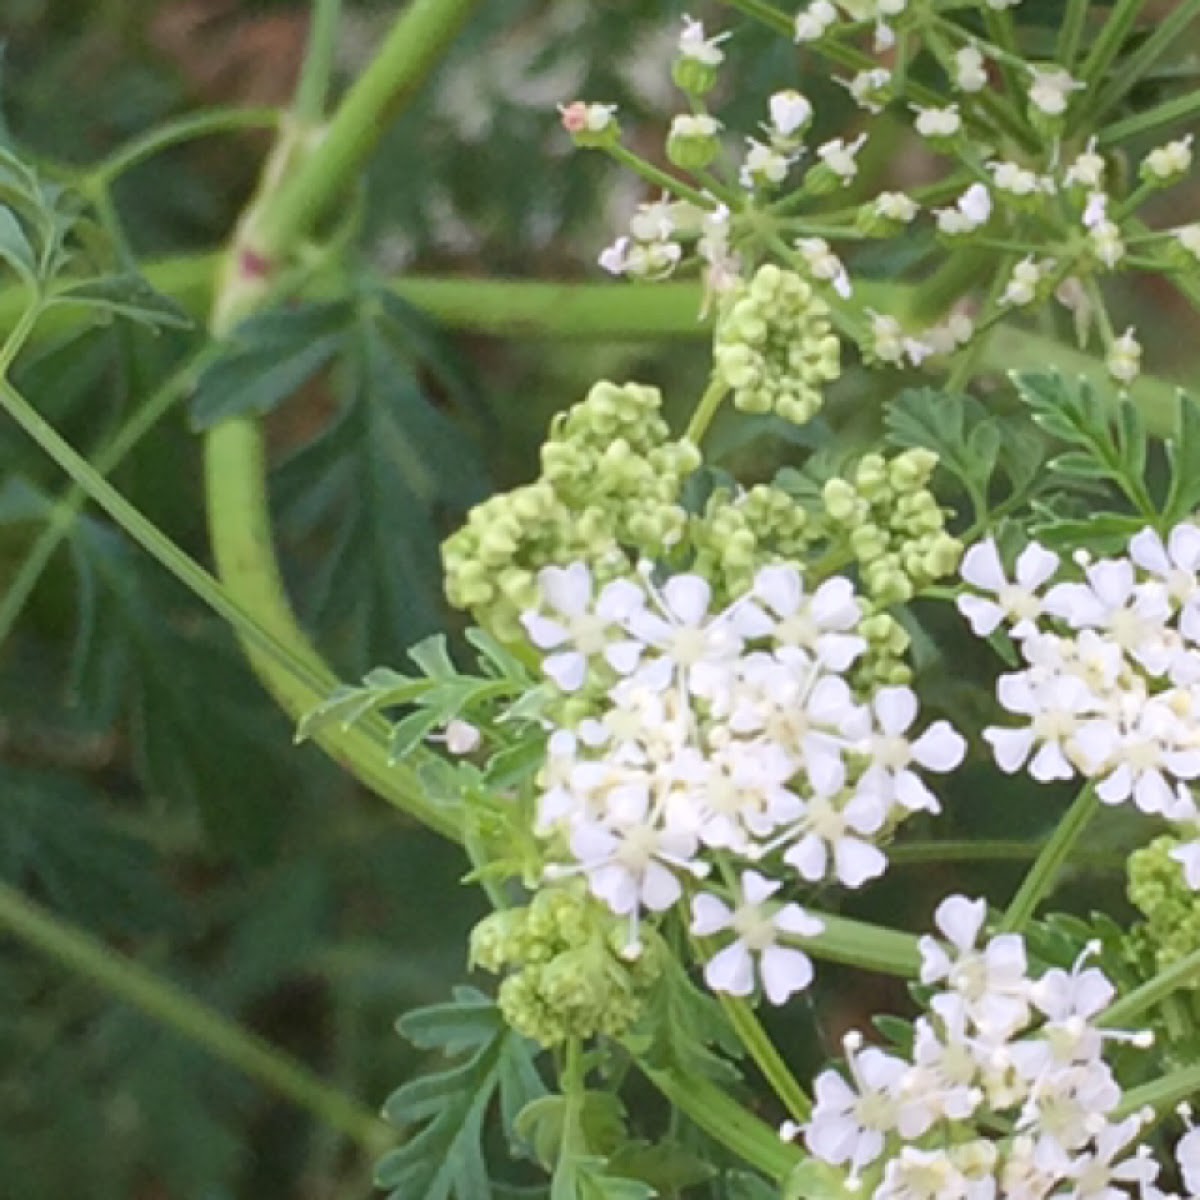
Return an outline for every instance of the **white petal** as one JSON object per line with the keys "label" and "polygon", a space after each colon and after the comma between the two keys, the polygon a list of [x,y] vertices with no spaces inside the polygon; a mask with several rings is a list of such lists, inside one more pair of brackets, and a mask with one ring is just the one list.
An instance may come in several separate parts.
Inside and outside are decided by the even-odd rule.
{"label": "white petal", "polygon": [[773,565],[760,569],[754,579],[754,593],[762,600],[780,617],[788,617],[796,612],[803,596],[803,584],[799,573],[795,568],[784,565]]}
{"label": "white petal", "polygon": [[987,907],[985,899],[970,900],[962,895],[953,895],[941,901],[934,913],[934,924],[955,947],[964,951],[973,947],[986,917]]}
{"label": "white petal", "polygon": [[613,912],[619,915],[625,915],[633,911],[638,905],[638,891],[633,878],[627,869],[616,863],[610,863],[598,867],[589,873],[589,883],[593,894],[606,903]]}
{"label": "white petal", "polygon": [[521,615],[520,619],[533,645],[540,649],[552,649],[568,640],[570,632],[560,623],[535,612],[526,612]]}
{"label": "white petal", "polygon": [[754,984],[753,959],[745,943],[739,940],[719,952],[706,964],[704,972],[706,982],[712,990],[738,996],[745,996],[752,992]]}
{"label": "white petal", "polygon": [[1126,559],[1117,560],[1101,560],[1091,565],[1086,572],[1088,580],[1098,597],[1109,607],[1120,607],[1128,598],[1135,582],[1132,564]]}
{"label": "white petal", "polygon": [[755,870],[747,870],[742,873],[741,880],[741,885],[744,898],[749,905],[760,905],[782,887],[781,882],[769,880]]}
{"label": "white petal", "polygon": [[940,804],[935,796],[914,772],[907,770],[896,773],[896,799],[908,812],[925,811],[938,814],[941,810]]}
{"label": "white petal", "polygon": [[770,946],[761,954],[760,968],[764,989],[768,999],[772,1004],[779,1005],[785,1003],[791,995],[808,987],[813,977],[813,968],[810,958],[799,950],[777,946]]}
{"label": "white petal", "polygon": [[1186,571],[1196,571],[1200,566],[1200,528],[1190,522],[1175,526],[1169,534],[1168,547],[1171,560],[1180,568]]}
{"label": "white petal", "polygon": [[858,657],[864,653],[867,647],[866,640],[856,635],[830,633],[819,636],[816,641],[816,653],[823,665],[832,671],[840,673],[846,671]]}
{"label": "white petal", "polygon": [[887,858],[878,847],[851,837],[844,837],[838,841],[834,847],[837,877],[846,887],[857,888],[867,881],[883,874],[887,867]]}
{"label": "white petal", "polygon": [[994,539],[989,538],[974,545],[967,550],[963,558],[960,570],[961,578],[985,591],[998,592],[1007,582]]}
{"label": "white petal", "polygon": [[961,595],[955,600],[959,610],[969,623],[974,634],[979,637],[987,637],[999,626],[1006,616],[1005,610],[995,602],[971,595]]}
{"label": "white petal", "polygon": [[608,663],[618,674],[627,675],[636,669],[644,646],[637,642],[629,641],[613,642],[604,648],[604,658]]}
{"label": "white petal", "polygon": [[861,618],[861,608],[855,595],[853,585],[847,578],[836,576],[823,583],[816,589],[811,602],[811,610],[814,621],[823,630],[845,631],[854,627]]}
{"label": "white petal", "polygon": [[796,903],[788,903],[775,914],[774,923],[782,932],[801,937],[815,937],[825,930],[825,923],[818,918],[807,913]]}
{"label": "white petal", "polygon": [[584,563],[574,563],[566,567],[547,566],[538,573],[538,584],[543,596],[554,609],[567,616],[578,616],[586,612],[591,599],[592,581],[589,568]]}
{"label": "white petal", "polygon": [[814,834],[808,834],[786,851],[783,857],[784,861],[795,868],[802,878],[810,882],[815,882],[823,878],[827,867],[828,859],[825,842]]}
{"label": "white petal", "polygon": [[1171,565],[1161,539],[1156,531],[1149,527],[1142,530],[1131,538],[1129,544],[1129,555],[1135,563],[1151,573],[1165,575],[1169,572]]}
{"label": "white petal", "polygon": [[1034,743],[1034,735],[1030,729],[1009,729],[998,727],[991,727],[983,731],[983,737],[992,747],[997,764],[1004,773],[1012,774],[1021,769],[1028,757]]}
{"label": "white petal", "polygon": [[692,906],[692,922],[689,931],[698,936],[707,936],[729,927],[734,916],[728,906],[717,897],[708,893],[701,893],[693,897]]}
{"label": "white petal", "polygon": [[583,686],[587,676],[587,658],[579,652],[572,651],[553,654],[543,660],[543,670],[563,692],[574,692]]}
{"label": "white petal", "polygon": [[1050,742],[1042,745],[1034,755],[1029,765],[1029,770],[1032,777],[1040,782],[1048,782],[1059,779],[1070,779],[1074,777],[1075,770],[1057,743]]}
{"label": "white petal", "polygon": [[642,901],[646,908],[655,912],[665,911],[677,901],[682,893],[681,885],[675,875],[658,861],[652,861],[646,866],[642,881],[641,892]]}
{"label": "white petal", "polygon": [[607,584],[602,590],[597,601],[596,610],[597,615],[610,622],[618,622],[626,620],[632,613],[644,606],[646,596],[635,583],[626,579],[617,579]]}
{"label": "white petal", "polygon": [[917,699],[911,689],[901,686],[883,687],[876,693],[873,706],[881,729],[886,733],[894,736],[904,733],[915,719],[917,711]]}
{"label": "white petal", "polygon": [[662,589],[663,598],[670,612],[683,624],[691,626],[700,625],[706,617],[711,596],[711,589],[707,581],[696,575],[685,574],[674,576],[667,580]]}
{"label": "white petal", "polygon": [[929,727],[911,746],[914,760],[929,771],[946,772],[955,769],[963,760],[966,750],[966,741],[947,721],[939,720]]}
{"label": "white petal", "polygon": [[1017,582],[1026,589],[1034,590],[1051,577],[1058,568],[1060,560],[1058,555],[1046,549],[1036,542],[1031,542],[1022,552],[1017,560],[1015,573]]}

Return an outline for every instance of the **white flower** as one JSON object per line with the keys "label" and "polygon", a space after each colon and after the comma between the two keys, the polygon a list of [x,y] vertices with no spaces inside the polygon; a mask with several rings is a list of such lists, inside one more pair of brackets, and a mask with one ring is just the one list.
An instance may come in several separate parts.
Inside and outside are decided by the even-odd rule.
{"label": "white flower", "polygon": [[1183,138],[1157,147],[1150,152],[1143,161],[1142,169],[1146,176],[1160,182],[1169,182],[1187,173],[1192,163],[1192,149],[1193,135],[1190,134]]}
{"label": "white flower", "polygon": [[899,192],[881,192],[873,202],[873,210],[880,217],[886,220],[907,224],[914,220],[920,210],[919,205],[906,194]]}
{"label": "white flower", "polygon": [[1063,185],[1081,187],[1091,191],[1097,191],[1102,187],[1105,165],[1104,158],[1096,151],[1097,139],[1093,136],[1089,141],[1085,150],[1078,155],[1063,176]]}
{"label": "white flower", "polygon": [[953,770],[963,761],[967,742],[945,721],[937,721],[911,743],[904,735],[916,719],[918,708],[916,695],[908,687],[895,686],[878,689],[870,703],[878,727],[863,747],[872,762],[857,784],[859,792],[877,795],[890,805],[896,804],[911,812],[923,810],[935,813],[941,811],[938,801],[911,767],[914,763],[928,771],[943,773]]}
{"label": "white flower", "polygon": [[970,186],[958,199],[954,208],[946,208],[934,210],[939,230],[948,235],[957,235],[972,232],[987,222],[992,212],[992,200],[988,190],[981,182]]}
{"label": "white flower", "polygon": [[763,184],[777,185],[785,179],[793,159],[771,146],[753,139],[747,139],[748,149],[739,172],[739,181],[743,188],[750,189]]}
{"label": "white flower", "polygon": [[943,138],[952,137],[962,129],[962,121],[956,103],[939,108],[913,106],[917,115],[914,125],[917,134],[925,138]]}
{"label": "white flower", "polygon": [[1131,1156],[1115,1162],[1121,1154],[1128,1150],[1145,1122],[1141,1114],[1135,1114],[1116,1124],[1106,1123],[1095,1136],[1095,1150],[1078,1154],[1064,1171],[1065,1179],[1075,1186],[1059,1193],[1066,1200],[1126,1200],[1129,1193],[1126,1189],[1136,1186],[1140,1195],[1157,1176],[1160,1167],[1150,1157],[1149,1147],[1142,1146]]}
{"label": "white flower", "polygon": [[1200,260],[1200,223],[1194,223],[1177,228],[1174,232],[1174,236],[1179,245],[1193,257]]}
{"label": "white flower", "polygon": [[768,102],[772,130],[782,138],[789,139],[802,135],[812,121],[813,107],[807,98],[793,88],[771,94]]}
{"label": "white flower", "polygon": [[795,42],[818,41],[838,19],[838,13],[831,0],[813,0],[810,4],[796,15],[794,29]]}
{"label": "white flower", "polygon": [[1029,981],[1026,974],[1026,958],[1024,940],[1017,934],[1001,934],[989,939],[981,950],[975,948],[986,917],[986,902],[982,899],[971,901],[959,894],[942,900],[934,914],[935,925],[950,944],[953,954],[932,937],[925,935],[918,941],[922,962],[920,976],[922,983],[930,984],[945,980],[948,987],[965,1001],[978,1028],[990,1036],[1008,1036],[1027,1022],[1029,1014]]}
{"label": "white flower", "polygon": [[872,339],[871,350],[875,357],[882,362],[896,364],[903,361],[905,354],[904,334],[901,325],[897,319],[889,315],[874,313],[867,309],[872,318],[870,334]]}
{"label": "white flower", "polygon": [[1010,161],[992,161],[987,164],[992,174],[995,186],[1000,190],[1016,197],[1027,197],[1040,192],[1054,190],[1053,181],[1039,176],[1031,170]]}
{"label": "white flower", "polygon": [[865,143],[867,135],[863,134],[849,144],[840,138],[829,141],[818,147],[817,154],[828,168],[847,185],[854,179],[858,172],[857,155]]}
{"label": "white flower", "polygon": [[1183,635],[1193,641],[1200,641],[1200,581],[1196,578],[1200,567],[1200,528],[1189,521],[1172,527],[1165,544],[1155,530],[1147,528],[1134,535],[1129,544],[1129,555],[1134,563],[1163,583],[1172,602],[1179,609],[1179,627]]}
{"label": "white flower", "polygon": [[918,1138],[931,1125],[931,1115],[923,1104],[904,1095],[901,1089],[909,1068],[901,1059],[870,1045],[863,1049],[861,1035],[851,1034],[845,1038],[846,1059],[853,1087],[834,1070],[826,1070],[815,1079],[813,1113],[804,1133],[807,1147],[814,1157],[833,1166],[850,1166],[849,1187],[855,1188],[861,1171],[879,1158],[889,1135],[895,1133],[906,1139]]}
{"label": "white flower", "polygon": [[851,632],[862,618],[862,611],[850,580],[839,576],[826,580],[810,595],[806,595],[802,576],[796,568],[784,564],[761,568],[754,578],[753,593],[776,620],[770,635],[779,645],[798,647],[813,654],[824,667],[831,671],[842,672],[848,669],[866,649],[866,640]]}
{"label": "white flower", "polygon": [[635,278],[654,280],[665,278],[672,273],[682,257],[682,247],[676,242],[635,242],[626,236],[622,236],[599,254],[598,263],[603,269],[614,275],[628,275]]}
{"label": "white flower", "polygon": [[1048,68],[1030,68],[1033,78],[1029,93],[1029,99],[1032,105],[1042,113],[1049,116],[1059,116],[1066,112],[1070,96],[1073,92],[1085,88],[1085,84],[1075,79],[1062,67],[1055,66]]}
{"label": "white flower", "polygon": [[871,113],[880,113],[883,109],[884,93],[892,81],[892,73],[885,68],[871,68],[859,72],[848,80],[839,80],[847,89],[854,102]]}
{"label": "white flower", "polygon": [[[1094,222],[1088,230],[1088,236],[1094,256],[1108,269],[1114,269],[1124,256],[1126,250],[1119,227],[1116,223],[1104,217]],[[1085,212],[1084,223],[1087,224],[1087,213]]]}
{"label": "white flower", "polygon": [[852,890],[883,874],[887,866],[887,857],[870,839],[882,829],[887,813],[886,804],[876,795],[859,793],[839,805],[833,794],[817,791],[804,801],[805,815],[787,838],[796,838],[783,855],[783,860],[809,882],[818,882],[831,876]]}
{"label": "white flower", "polygon": [[614,123],[618,105],[594,102],[574,101],[558,106],[563,128],[573,134],[602,132]]}
{"label": "white flower", "polygon": [[1128,327],[1123,334],[1114,339],[1106,354],[1106,366],[1113,379],[1122,384],[1132,383],[1140,373],[1141,365],[1142,347],[1135,337],[1133,327]]}
{"label": "white flower", "polygon": [[1055,266],[1054,260],[1044,260],[1040,263],[1034,261],[1032,256],[1028,256],[1014,266],[1012,273],[1000,298],[1000,304],[1021,307],[1032,303],[1036,298],[1038,288],[1046,274]]}
{"label": "white flower", "polygon": [[1059,565],[1059,556],[1032,541],[1022,552],[1016,562],[1014,582],[1010,582],[1005,574],[994,540],[990,538],[969,548],[963,557],[960,572],[964,580],[982,591],[994,594],[995,601],[967,594],[957,597],[957,606],[977,636],[986,638],[1004,621],[1013,622],[1012,636],[1020,640],[1038,631],[1036,623],[1044,604],[1036,591],[1053,576]]}
{"label": "white flower", "polygon": [[[772,623],[754,603],[745,599],[716,615],[710,615],[711,587],[703,577],[692,574],[673,575],[659,588],[650,587],[658,612],[643,606],[624,614],[624,627],[645,652],[636,674],[637,680],[657,691],[677,682],[682,691],[711,699],[722,696],[730,681],[732,669],[743,648],[745,637],[766,636]],[[619,670],[626,668],[630,658],[623,656],[613,665]]]}
{"label": "white flower", "polygon": [[696,61],[706,66],[717,67],[724,61],[724,54],[719,45],[732,35],[727,32],[712,38],[706,38],[703,23],[693,19],[685,14],[683,17],[684,27],[678,42],[678,51],[682,57]]}
{"label": "white flower", "polygon": [[901,1148],[899,1154],[887,1162],[881,1183],[872,1194],[872,1200],[961,1200],[971,1195],[971,1184],[954,1163],[946,1150],[925,1150],[906,1145]]}
{"label": "white flower", "polygon": [[824,924],[793,903],[782,906],[767,903],[782,884],[769,881],[756,871],[748,870],[741,875],[742,903],[734,910],[716,896],[705,893],[693,897],[691,933],[706,937],[730,928],[738,938],[718,952],[705,966],[705,979],[712,990],[738,996],[749,995],[754,989],[756,963],[767,998],[775,1005],[785,1003],[792,994],[806,989],[813,977],[812,961],[802,951],[777,944],[781,933],[801,937],[813,937],[823,932]]}
{"label": "white flower", "polygon": [[1010,712],[1030,718],[1030,724],[1020,728],[988,727],[983,735],[992,747],[997,764],[1004,773],[1015,773],[1029,760],[1029,773],[1041,783],[1075,776],[1075,738],[1085,719],[1094,714],[1098,706],[1097,699],[1082,680],[1070,675],[1053,675],[1040,679],[1030,671],[1002,675],[997,684],[997,694],[1001,704]]}
{"label": "white flower", "polygon": [[837,294],[843,298],[847,298],[851,295],[852,289],[848,274],[844,265],[838,256],[832,253],[827,242],[821,238],[798,238],[794,243],[796,248],[804,257],[811,275],[819,281],[830,283]]}
{"label": "white flower", "polygon": [[955,55],[955,82],[957,87],[964,92],[973,93],[980,91],[987,85],[988,79],[984,56],[976,46],[968,45],[957,51]]}
{"label": "white flower", "polygon": [[603,587],[593,606],[593,582],[590,570],[585,564],[576,563],[564,568],[549,565],[539,573],[538,583],[543,599],[553,615],[545,616],[533,611],[522,614],[521,621],[532,643],[541,650],[556,650],[542,661],[543,670],[565,692],[577,691],[586,681],[589,658],[602,654],[613,669],[625,673],[635,665],[639,648],[626,638],[614,636],[616,627],[641,608],[645,598],[639,587],[628,580],[615,580]]}

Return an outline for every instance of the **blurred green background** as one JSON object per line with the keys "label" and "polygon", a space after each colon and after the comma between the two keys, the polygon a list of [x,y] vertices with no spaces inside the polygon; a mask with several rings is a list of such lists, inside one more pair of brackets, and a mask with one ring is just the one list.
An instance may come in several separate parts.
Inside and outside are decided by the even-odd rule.
{"label": "blurred green background", "polygon": [[[482,910],[458,851],[402,819],[309,747],[298,748],[221,625],[93,511],[81,518],[0,646],[0,878],[293,1054],[372,1109],[419,1063],[391,1029],[399,1012],[442,998],[466,976],[465,935]],[[278,538],[293,597],[320,647],[345,678],[401,659],[405,645],[452,622],[441,604],[436,545],[474,501],[529,477],[545,422],[602,374],[663,385],[676,416],[699,396],[708,364],[703,339],[621,344],[498,340],[443,331],[434,337],[437,370],[397,342],[387,380],[357,371],[349,334],[330,365],[269,417]],[[359,283],[392,274],[597,280],[595,257],[646,191],[596,156],[571,152],[553,106],[578,95],[618,102],[634,145],[653,158],[675,101],[668,70],[681,9],[712,19],[720,7],[620,0],[488,0],[432,83],[386,136],[365,184],[352,274]],[[0,1196],[21,1200],[347,1199],[369,1195],[370,1161],[339,1136],[62,966],[10,940],[0,944]],[[2,0],[1,138],[50,173],[90,164],[159,121],[201,106],[286,104],[305,40],[306,5],[238,0]],[[82,451],[100,446],[196,344],[197,334],[152,335],[120,323],[42,340],[19,362],[18,385]],[[251,193],[266,135],[241,133],[178,146],[127,173],[114,190],[131,253],[156,258],[219,247]],[[206,559],[198,442],[181,408],[114,475],[117,486],[193,555]],[[769,89],[799,85],[813,97],[829,136],[854,118],[844,92],[822,72],[804,76],[794,49],[740,23],[722,93],[726,125],[751,132]],[[0,591],[12,580],[64,482],[37,450],[0,422]],[[977,771],[960,779],[939,836],[1034,836],[1066,799]],[[965,869],[903,866],[846,911],[917,929],[951,886],[1010,888],[1017,868]],[[966,688],[961,635],[952,616],[930,612],[929,627],[950,649],[925,663],[921,686],[931,703],[978,727],[988,721],[987,695]],[[1125,298],[1147,338],[1148,361],[1187,374],[1197,325],[1169,293],[1152,286]],[[807,453],[764,421],[717,424],[712,454],[748,481]],[[904,999],[902,989],[827,970],[815,1002],[826,1037]],[[848,447],[870,440],[891,381],[849,370],[820,433]],[[396,10],[381,4],[347,5],[338,57],[343,81],[367,60]],[[808,1006],[772,1026],[803,1076],[813,1064]],[[887,276],[922,261],[919,243],[859,262],[859,269]],[[1079,908],[1114,895],[1120,877],[1098,874],[1074,896]],[[871,168],[912,179],[928,168],[915,151]],[[1053,22],[1055,5],[1037,3],[1028,20]],[[983,681],[997,665],[974,647]]]}

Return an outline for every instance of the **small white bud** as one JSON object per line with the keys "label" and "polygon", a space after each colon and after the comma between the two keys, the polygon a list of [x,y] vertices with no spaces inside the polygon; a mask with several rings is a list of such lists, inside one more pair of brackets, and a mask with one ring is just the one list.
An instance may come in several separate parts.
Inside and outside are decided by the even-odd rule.
{"label": "small white bud", "polygon": [[795,19],[794,34],[795,41],[802,42],[819,40],[838,19],[838,12],[830,0],[812,0],[808,7],[797,14]]}
{"label": "small white bud", "polygon": [[899,192],[882,192],[874,199],[874,211],[883,219],[908,224],[918,215],[919,205],[906,194]]}
{"label": "small white bud", "polygon": [[1191,147],[1194,136],[1189,134],[1184,138],[1164,144],[1150,151],[1142,163],[1141,172],[1143,177],[1158,182],[1171,182],[1186,174],[1191,166],[1193,157]]}
{"label": "small white bud", "polygon": [[1113,341],[1106,357],[1106,365],[1110,375],[1118,382],[1126,385],[1133,382],[1140,373],[1141,365],[1142,348],[1135,337],[1131,327]]}
{"label": "small white bud", "polygon": [[978,48],[972,45],[961,48],[955,55],[955,83],[960,90],[969,93],[981,91],[987,84],[988,80],[984,56]]}
{"label": "small white bud", "polygon": [[460,719],[453,719],[446,725],[444,738],[446,747],[450,753],[457,756],[469,754],[478,748],[482,740],[481,731],[473,725]]}
{"label": "small white bud", "polygon": [[769,99],[769,107],[772,130],[784,138],[791,138],[802,135],[812,121],[813,107],[806,97],[792,89],[775,92]]}
{"label": "small white bud", "polygon": [[1036,109],[1045,115],[1055,117],[1060,116],[1066,111],[1071,93],[1084,88],[1085,84],[1075,79],[1062,67],[1041,68],[1031,67],[1033,78],[1029,93],[1029,100]]}
{"label": "small white bud", "polygon": [[914,105],[914,110],[917,114],[914,126],[917,133],[924,138],[946,138],[955,136],[962,128],[962,122],[957,105],[952,104],[941,108],[922,108]]}

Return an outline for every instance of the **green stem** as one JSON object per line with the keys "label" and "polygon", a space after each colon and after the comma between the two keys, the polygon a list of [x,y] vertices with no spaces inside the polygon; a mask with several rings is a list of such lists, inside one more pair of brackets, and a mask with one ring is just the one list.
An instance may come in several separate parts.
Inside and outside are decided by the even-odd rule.
{"label": "green stem", "polygon": [[393,1136],[384,1122],[282,1052],[135,961],[111,949],[32,902],[7,885],[0,883],[0,926],[38,952],[110,992],[309,1113],[345,1134],[373,1156],[390,1145]]}
{"label": "green stem", "polygon": [[[54,553],[70,531],[87,498],[86,492],[74,483],[57,502],[22,563],[0,599],[0,648],[7,640],[20,613]],[[194,380],[195,375],[215,354],[215,348],[210,344],[191,355],[131,416],[109,441],[97,453],[92,464],[99,474],[107,476],[174,405]]]}
{"label": "green stem", "polygon": [[1156,1006],[1164,999],[1183,987],[1194,986],[1200,976],[1200,948],[1181,958],[1117,1001],[1098,1018],[1097,1024],[1103,1027],[1116,1028],[1131,1028],[1135,1019]]}
{"label": "green stem", "polygon": [[1039,904],[1052,890],[1058,873],[1099,806],[1100,802],[1093,783],[1089,781],[1083,787],[1043,847],[1006,911],[999,927],[1001,932],[1019,932],[1031,917]]}
{"label": "green stem", "polygon": [[[294,719],[315,708],[332,692],[337,680],[301,637],[293,638],[257,606],[244,603],[236,589],[224,587],[162,533],[108,483],[35,410],[7,380],[0,380],[0,406],[128,535],[228,623],[251,652],[255,665],[268,664],[273,695]],[[415,770],[389,761],[387,722],[380,721],[324,730],[313,739],[337,761],[349,766],[363,782],[434,830],[454,840],[461,836],[456,815],[426,795]],[[243,515],[240,532],[226,552],[262,557],[256,538],[262,532],[249,513]],[[251,479],[251,487],[261,487],[265,468],[261,462],[240,477],[222,478],[215,490],[220,498],[240,495],[239,484]],[[7,353],[22,329],[18,326],[0,353],[0,376],[8,367]]]}
{"label": "green stem", "polygon": [[803,939],[802,948],[812,957],[903,978],[915,978],[919,974],[921,963],[918,938],[910,934],[811,909],[806,906],[806,911],[824,922],[823,933]]}
{"label": "green stem", "polygon": [[683,440],[690,441],[694,446],[699,446],[720,405],[730,390],[729,385],[718,376],[714,376],[707,386],[685,431]]}
{"label": "green stem", "polygon": [[782,1183],[803,1160],[803,1155],[794,1145],[781,1139],[775,1129],[743,1107],[723,1089],[709,1079],[686,1075],[674,1070],[658,1069],[639,1059],[637,1066],[667,1100],[685,1114],[695,1125],[744,1161],[773,1179]]}
{"label": "green stem", "polygon": [[604,147],[605,152],[615,161],[628,169],[646,181],[678,197],[689,201],[704,211],[710,210],[714,207],[713,200],[681,180],[637,155],[619,143]]}
{"label": "green stem", "polygon": [[280,117],[278,110],[269,108],[218,108],[184,116],[164,123],[147,133],[132,140],[89,169],[80,181],[80,185],[90,196],[106,189],[120,176],[139,164],[174,145],[213,135],[251,129],[265,130],[278,128]]}
{"label": "green stem", "polygon": [[318,124],[324,115],[333,69],[342,0],[313,0],[305,55],[293,102],[293,112],[300,122],[312,125]]}
{"label": "green stem", "polygon": [[[1086,113],[1102,116],[1114,108],[1143,77],[1150,66],[1177,43],[1188,25],[1200,15],[1200,0],[1179,0],[1178,4],[1168,12],[1139,46],[1131,52],[1119,66],[1108,75],[1093,104],[1087,107]],[[1115,11],[1103,29],[1115,19]],[[1097,77],[1097,82],[1105,78],[1102,74]]]}
{"label": "green stem", "polygon": [[1167,1114],[1183,1101],[1193,1099],[1200,1090],[1200,1065],[1191,1065],[1169,1073],[1156,1080],[1125,1092],[1121,1101],[1109,1118],[1116,1121],[1135,1112],[1144,1107],[1149,1107],[1161,1116]]}
{"label": "green stem", "polygon": [[439,62],[442,55],[476,6],[479,0],[413,0],[395,22],[375,59],[349,90],[326,128],[318,153],[305,156],[281,182],[269,205],[262,210],[250,235],[252,248],[271,262],[291,252],[298,242],[310,233],[363,166],[396,113]]}
{"label": "green stem", "polygon": [[[1090,89],[1097,89],[1109,70],[1139,15],[1145,0],[1118,0],[1102,25],[1099,34],[1085,58],[1080,76]],[[1104,108],[1097,98],[1093,103],[1080,106],[1081,112],[1079,120],[1083,121],[1082,111],[1103,112]]]}
{"label": "green stem", "polygon": [[765,25],[769,28],[790,38],[794,32],[794,20],[785,13],[760,0],[722,0],[728,6]]}
{"label": "green stem", "polygon": [[812,1107],[811,1101],[792,1073],[746,1001],[735,997],[721,994],[719,998],[721,1006],[743,1045],[778,1098],[783,1104],[792,1120],[802,1124],[810,1118]]}
{"label": "green stem", "polygon": [[1140,112],[1106,127],[1098,133],[1097,141],[1100,146],[1109,146],[1129,138],[1156,130],[1162,127],[1196,116],[1200,111],[1200,89],[1192,89],[1182,95]]}
{"label": "green stem", "polygon": [[1069,71],[1074,64],[1079,51],[1080,40],[1086,23],[1090,0],[1069,0],[1056,44],[1055,60]]}

